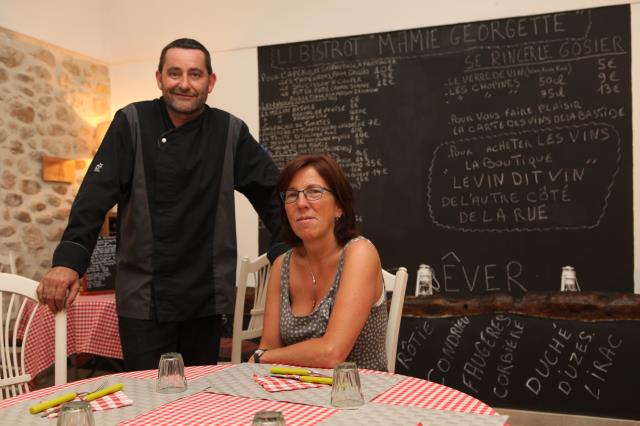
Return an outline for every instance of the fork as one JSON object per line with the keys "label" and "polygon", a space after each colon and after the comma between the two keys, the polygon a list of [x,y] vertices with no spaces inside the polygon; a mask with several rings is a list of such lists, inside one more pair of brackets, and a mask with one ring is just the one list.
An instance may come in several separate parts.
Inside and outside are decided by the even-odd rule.
{"label": "fork", "polygon": [[89,394],[95,393],[105,388],[107,384],[107,381],[103,381],[97,388],[91,391],[87,391],[79,392],[78,391],[77,396],[82,398],[83,397]]}
{"label": "fork", "polygon": [[[98,392],[106,387],[108,381],[104,381],[97,387],[91,391],[84,391],[76,393],[76,398],[80,398],[82,401],[87,395],[92,394]],[[59,411],[62,404],[56,406],[48,409],[44,411],[41,417],[46,417],[53,413],[55,413]]]}

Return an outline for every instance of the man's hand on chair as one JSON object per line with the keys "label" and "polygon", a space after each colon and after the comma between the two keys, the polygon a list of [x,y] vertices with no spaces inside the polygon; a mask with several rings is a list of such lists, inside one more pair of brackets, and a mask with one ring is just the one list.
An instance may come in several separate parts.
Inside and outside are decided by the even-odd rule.
{"label": "man's hand on chair", "polygon": [[55,313],[71,305],[78,293],[80,288],[79,275],[75,270],[61,266],[57,266],[50,269],[41,280],[37,290],[38,298],[41,304],[45,304]]}

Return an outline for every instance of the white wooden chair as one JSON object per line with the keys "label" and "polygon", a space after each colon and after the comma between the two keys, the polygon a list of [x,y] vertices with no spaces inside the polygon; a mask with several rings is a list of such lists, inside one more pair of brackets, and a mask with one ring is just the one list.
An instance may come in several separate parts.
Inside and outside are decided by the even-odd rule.
{"label": "white wooden chair", "polygon": [[[9,251],[8,253],[4,254],[0,254],[0,272],[5,272],[13,274],[17,274],[17,256],[13,252]],[[4,302],[5,306],[8,306],[11,295],[9,294],[3,294],[2,298]],[[15,318],[17,314],[17,310],[14,310],[9,313],[11,322],[15,322]],[[22,297],[16,295],[16,300],[13,305],[17,307],[22,300]]]}
{"label": "white wooden chair", "polygon": [[17,258],[13,252],[10,251],[6,254],[0,254],[0,272],[8,272],[12,274],[17,274]]}
{"label": "white wooden chair", "polygon": [[[236,364],[241,362],[242,354],[242,341],[248,339],[253,339],[261,336],[263,328],[264,310],[266,300],[267,286],[270,269],[270,263],[265,253],[253,260],[246,256],[241,260],[237,283],[235,307],[234,313],[232,343],[231,360],[231,364]],[[247,283],[251,273],[253,276],[253,281],[255,286],[253,306],[250,312],[251,317],[247,329],[243,329],[244,308]]]}
{"label": "white wooden chair", "polygon": [[406,268],[400,267],[394,275],[382,269],[382,271],[385,287],[385,291],[392,293],[388,317],[388,323],[386,335],[386,349],[388,364],[388,370],[391,374],[395,372],[396,356],[400,325],[401,321],[408,275]]}
{"label": "white wooden chair", "polygon": [[[9,397],[28,392],[27,384],[33,377],[25,372],[24,357],[24,348],[29,336],[29,330],[37,309],[32,309],[27,318],[26,313],[26,306],[30,299],[37,303],[36,289],[39,283],[28,278],[13,274],[0,273],[0,293],[10,295],[8,305],[5,307],[4,298],[0,298],[0,400]],[[55,315],[55,385],[67,383],[67,361],[66,352],[67,346],[66,319],[66,310],[62,310]],[[18,328],[10,324],[10,313],[13,309],[17,311],[15,324],[21,324],[26,321],[21,339],[18,338]],[[38,309],[48,309],[45,305]],[[16,301],[22,296],[20,302]]]}

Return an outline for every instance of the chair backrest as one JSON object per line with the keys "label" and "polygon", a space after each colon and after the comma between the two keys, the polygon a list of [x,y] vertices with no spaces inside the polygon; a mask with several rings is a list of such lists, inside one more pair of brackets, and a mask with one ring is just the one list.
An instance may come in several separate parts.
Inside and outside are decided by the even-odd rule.
{"label": "chair backrest", "polygon": [[[33,302],[37,303],[37,297],[36,290],[39,283],[28,278],[13,274],[0,273],[0,293],[10,295],[8,303],[4,303],[4,298],[0,298],[0,400],[9,397],[24,393],[28,391],[27,383],[32,379],[30,374],[25,373],[24,351],[29,335],[29,330],[33,319],[38,309],[49,309],[45,306],[35,305],[37,309],[33,309],[28,305]],[[66,310],[62,310],[55,315],[55,385],[66,383],[67,377]],[[12,311],[16,311],[15,322],[10,321]]]}
{"label": "chair backrest", "polygon": [[392,293],[388,317],[388,323],[386,335],[386,349],[388,365],[388,371],[394,374],[395,370],[396,358],[399,330],[401,321],[408,275],[406,268],[400,267],[394,275],[382,269],[382,271],[385,287],[385,291]]}
{"label": "chair backrest", "polygon": [[[8,253],[4,254],[0,254],[0,272],[7,272],[13,274],[17,274],[17,257],[13,252],[9,251]],[[7,294],[3,294],[2,298],[4,302],[5,306],[8,306],[11,296],[12,295]],[[10,312],[10,316],[11,320],[15,322],[15,317],[17,313],[15,310],[12,312]],[[14,303],[16,306],[20,303],[22,299],[21,297],[17,297],[17,299]]]}
{"label": "chair backrest", "polygon": [[7,272],[13,274],[17,274],[17,266],[16,264],[17,258],[13,252],[10,251],[6,254],[0,254],[0,272]]}
{"label": "chair backrest", "polygon": [[[231,361],[234,365],[241,362],[242,340],[257,338],[262,335],[263,325],[264,310],[266,299],[267,286],[270,269],[270,263],[265,253],[253,260],[245,256],[241,261],[238,275],[233,325]],[[247,329],[243,329],[244,308],[247,284],[250,275],[253,275],[253,281],[255,286],[253,306],[250,312],[251,317]]]}

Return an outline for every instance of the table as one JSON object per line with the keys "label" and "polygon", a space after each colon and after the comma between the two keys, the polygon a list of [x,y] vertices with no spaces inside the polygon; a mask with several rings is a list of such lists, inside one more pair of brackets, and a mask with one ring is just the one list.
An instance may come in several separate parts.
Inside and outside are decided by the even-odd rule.
{"label": "table", "polygon": [[[105,295],[79,295],[67,311],[67,356],[81,353],[87,353],[112,358],[123,359],[122,349],[120,340],[114,294]],[[49,308],[43,305],[39,305],[29,330],[29,336],[25,350],[25,369],[27,373],[34,377],[54,363],[54,318]],[[31,307],[36,307],[34,302]]]}
{"label": "table", "polygon": [[[103,411],[95,413],[96,425],[107,424],[116,424],[124,426],[178,424],[184,425],[195,424],[235,425],[250,424],[255,412],[263,410],[275,410],[283,412],[288,425],[301,425],[366,424],[370,426],[377,424],[389,424],[387,419],[371,420],[377,412],[402,413],[390,424],[409,424],[416,426],[419,422],[409,416],[416,411],[450,416],[455,420],[445,424],[483,424],[487,421],[504,421],[504,417],[493,417],[497,413],[487,405],[466,394],[439,384],[411,377],[361,370],[361,377],[364,383],[368,375],[386,375],[397,379],[397,383],[376,396],[358,410],[338,410],[333,408],[235,396],[204,391],[208,384],[214,383],[221,374],[249,364],[231,365],[221,365],[190,367],[185,368],[189,389],[184,394],[161,395],[152,391],[158,370],[124,373],[88,379],[35,391],[31,393],[0,401],[0,415],[5,421],[23,425],[30,424],[53,424],[54,420],[44,420],[28,413],[28,406],[47,398],[72,390],[88,390],[107,377],[109,384],[120,382],[126,383],[123,390],[134,402],[133,406]],[[150,409],[145,408],[154,397],[157,407]],[[157,398],[167,398],[165,402],[158,405]],[[460,422],[460,416],[464,416],[464,422]]]}

